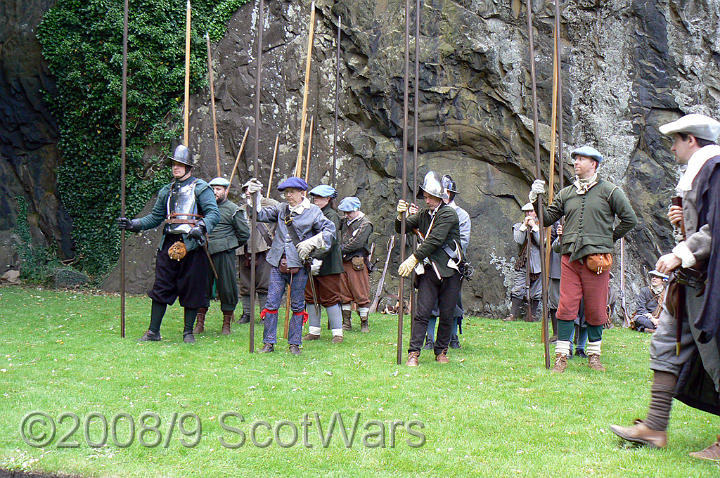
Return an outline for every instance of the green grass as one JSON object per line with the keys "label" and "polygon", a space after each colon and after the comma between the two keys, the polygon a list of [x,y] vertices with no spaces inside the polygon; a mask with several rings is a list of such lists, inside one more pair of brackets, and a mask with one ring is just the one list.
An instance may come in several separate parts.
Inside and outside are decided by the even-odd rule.
{"label": "green grass", "polygon": [[[703,477],[720,475],[720,466],[688,458],[688,452],[706,447],[719,431],[717,418],[675,402],[666,450],[623,447],[607,427],[612,423],[627,424],[646,413],[649,395],[648,335],[617,328],[605,331],[603,362],[607,373],[592,372],[581,360],[573,359],[564,375],[553,375],[545,369],[538,324],[510,323],[480,318],[466,318],[461,351],[450,350],[450,365],[436,365],[430,352],[423,352],[417,370],[396,365],[396,316],[372,315],[370,334],[349,331],[343,344],[333,345],[326,330],[321,340],[304,344],[302,357],[291,356],[282,340],[274,354],[248,354],[248,326],[234,324],[232,336],[220,336],[221,317],[217,303],[213,304],[206,325],[209,329],[193,346],[182,344],[182,308],[170,306],[162,327],[163,342],[138,344],[135,340],[147,329],[150,301],[145,297],[127,297],[127,338],[120,339],[119,297],[3,286],[0,290],[0,457],[0,468],[69,473],[87,476],[168,477],[271,476],[421,476]],[[79,443],[78,448],[59,448],[60,437],[71,431],[72,418],[57,424],[56,438],[44,449],[27,446],[19,430],[24,416],[33,411],[44,411],[58,423],[61,413],[75,413],[80,419],[79,429],[68,439]],[[203,426],[198,445],[186,448],[179,441],[194,441],[175,427],[167,447],[140,445],[140,416],[146,411],[157,413],[164,442],[172,415],[196,414]],[[90,448],[84,435],[85,418],[95,411],[110,421],[123,412],[137,422],[132,444],[124,449],[107,438],[107,446]],[[348,429],[358,415],[355,441],[347,448],[337,428],[328,447],[323,448],[314,417],[317,412],[325,432],[334,413],[339,413]],[[279,439],[291,445],[293,423],[299,434],[296,445],[283,449],[265,427],[258,428],[257,441],[273,440],[266,448],[251,444],[251,425],[262,420],[279,427]],[[89,441],[102,442],[100,419],[90,420]],[[128,420],[118,421],[118,442],[129,440]],[[219,441],[238,443],[241,437],[230,426],[245,433],[245,445],[232,450]],[[303,414],[310,418],[306,447],[303,441]],[[196,422],[188,417],[185,430],[190,436]],[[262,326],[256,328],[256,343],[261,346]],[[220,417],[232,411],[244,417],[225,416],[223,430]],[[391,426],[396,420],[395,441],[391,447]],[[414,419],[425,426],[413,425],[413,436],[407,424]],[[146,432],[145,443],[157,438]]]}

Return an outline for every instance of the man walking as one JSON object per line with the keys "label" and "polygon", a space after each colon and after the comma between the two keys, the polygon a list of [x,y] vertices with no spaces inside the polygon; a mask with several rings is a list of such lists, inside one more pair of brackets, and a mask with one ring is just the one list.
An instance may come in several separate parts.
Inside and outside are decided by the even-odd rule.
{"label": "man walking", "polygon": [[[650,368],[654,371],[649,410],[645,420],[636,419],[634,425],[629,427],[611,425],[610,429],[624,440],[663,449],[667,443],[667,431],[673,396],[693,407],[719,415],[720,365],[720,321],[716,312],[720,309],[720,204],[720,147],[716,143],[720,130],[720,123],[704,115],[691,114],[660,127],[660,132],[673,138],[672,150],[679,165],[688,165],[676,188],[682,204],[670,207],[668,218],[677,231],[677,244],[671,252],[660,257],[655,267],[658,272],[672,275],[657,327],[650,344]],[[703,450],[689,454],[695,458],[720,461],[720,440]]]}
{"label": "man walking", "polygon": [[407,366],[417,366],[427,329],[428,322],[436,303],[439,307],[439,323],[437,337],[434,347],[436,361],[440,363],[448,363],[447,352],[451,336],[453,313],[457,304],[461,285],[461,278],[457,267],[460,259],[460,240],[459,221],[455,210],[443,202],[444,190],[439,175],[432,171],[427,173],[421,187],[426,205],[415,214],[405,217],[410,205],[401,199],[398,203],[395,225],[396,232],[400,232],[403,219],[409,232],[416,229],[423,241],[414,252],[399,266],[398,272],[401,277],[408,277],[415,269],[417,274],[417,302],[413,315],[408,353]]}
{"label": "man walking", "polygon": [[243,213],[237,205],[227,199],[228,189],[231,182],[221,177],[217,177],[210,181],[220,214],[220,220],[208,237],[208,249],[212,261],[207,283],[207,294],[208,302],[198,310],[197,320],[193,333],[196,335],[204,332],[204,323],[209,306],[209,302],[214,286],[220,301],[223,315],[222,334],[228,336],[231,332],[231,323],[234,319],[234,311],[238,302],[237,269],[236,270],[235,250],[240,246],[245,244],[249,237],[249,228]]}
{"label": "man walking", "polygon": [[[560,294],[557,312],[558,326],[558,338],[555,349],[556,354],[553,372],[560,373],[565,371],[570,350],[574,321],[578,315],[581,300],[584,300],[585,318],[588,324],[588,337],[587,352],[590,368],[599,371],[606,370],[600,361],[603,326],[608,321],[607,304],[610,268],[614,243],[636,226],[637,218],[627,198],[621,189],[613,184],[598,177],[597,170],[604,158],[594,147],[584,146],[574,150],[571,154],[576,175],[573,183],[559,191],[552,204],[543,210],[543,224],[552,224],[565,215],[565,220],[561,242],[561,265]],[[545,191],[544,180],[537,179],[533,184],[529,197],[537,212],[539,205],[536,201]],[[619,221],[615,227],[616,217]]]}
{"label": "man walking", "polygon": [[121,229],[136,232],[153,228],[165,221],[162,240],[156,256],[155,283],[148,295],[152,300],[150,327],[138,341],[161,341],[160,328],[167,306],[173,304],[177,297],[184,310],[184,324],[183,339],[185,343],[195,343],[193,328],[198,309],[207,303],[206,286],[208,270],[208,257],[202,247],[207,232],[211,232],[219,220],[220,216],[212,189],[205,181],[192,176],[192,158],[186,146],[180,144],[175,150],[172,162],[173,181],[160,189],[155,205],[149,215],[136,219],[118,218],[118,224]]}

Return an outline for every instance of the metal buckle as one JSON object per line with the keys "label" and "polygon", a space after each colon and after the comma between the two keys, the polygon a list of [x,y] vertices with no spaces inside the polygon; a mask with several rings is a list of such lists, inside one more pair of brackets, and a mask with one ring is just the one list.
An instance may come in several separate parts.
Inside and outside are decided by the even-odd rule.
{"label": "metal buckle", "polygon": [[284,220],[285,225],[290,225],[293,221],[293,217],[292,219],[291,215],[288,215],[284,217],[283,222]]}

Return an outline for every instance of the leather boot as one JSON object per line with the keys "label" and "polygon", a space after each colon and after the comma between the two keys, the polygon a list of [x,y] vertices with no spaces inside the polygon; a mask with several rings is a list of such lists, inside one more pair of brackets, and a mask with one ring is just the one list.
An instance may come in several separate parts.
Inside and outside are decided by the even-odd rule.
{"label": "leather boot", "polygon": [[594,370],[604,372],[606,371],[605,367],[602,364],[600,360],[600,355],[590,353],[592,354],[588,354],[589,359],[588,364],[589,367]]}
{"label": "leather boot", "polygon": [[348,331],[352,329],[351,323],[352,311],[343,309],[342,312],[342,329]]}
{"label": "leather boot", "polygon": [[701,451],[696,452],[692,452],[689,454],[691,457],[713,461],[720,461],[720,435],[717,436],[717,441],[712,444],[708,447]]}
{"label": "leather boot", "polygon": [[650,429],[642,419],[635,419],[632,427],[623,427],[615,425],[610,426],[611,431],[623,439],[634,443],[638,443],[653,448],[664,448],[667,444],[667,435],[666,431],[658,431]]}
{"label": "leather boot", "polygon": [[522,305],[522,299],[513,297],[511,299],[511,306],[510,313],[507,317],[502,320],[506,321],[514,321],[520,314],[520,309]]}
{"label": "leather boot", "polygon": [[540,320],[541,314],[541,301],[539,300],[532,300],[531,302],[531,306],[532,316],[530,320],[532,322],[536,322]]}
{"label": "leather boot", "polygon": [[556,315],[556,310],[550,310],[550,313],[552,328],[553,335],[550,337],[549,341],[550,343],[554,343],[557,341],[558,337],[558,321]]}
{"label": "leather boot", "polygon": [[360,316],[361,322],[361,330],[359,330],[363,333],[369,333],[369,328],[368,317],[366,316]]}
{"label": "leather boot", "polygon": [[408,357],[406,364],[406,366],[411,367],[417,367],[419,364],[418,358],[419,360],[420,352],[415,351],[417,352],[409,352]]}
{"label": "leather boot", "polygon": [[204,324],[206,316],[208,309],[206,308],[199,308],[197,313],[195,326],[193,330],[193,334],[199,334],[204,333]]}
{"label": "leather boot", "polygon": [[559,353],[556,353],[555,363],[552,372],[557,373],[563,373],[567,366],[567,355]]}
{"label": "leather boot", "polygon": [[228,312],[223,312],[223,319],[222,332],[220,332],[224,335],[229,335],[231,332],[231,323],[234,319],[234,314],[233,310]]}

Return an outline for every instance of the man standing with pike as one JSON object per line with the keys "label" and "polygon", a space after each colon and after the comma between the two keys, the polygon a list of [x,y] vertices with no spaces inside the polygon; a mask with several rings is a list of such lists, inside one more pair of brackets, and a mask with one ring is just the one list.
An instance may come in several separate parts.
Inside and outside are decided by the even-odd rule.
{"label": "man standing with pike", "polygon": [[212,232],[208,236],[208,249],[212,262],[212,269],[208,275],[207,288],[207,296],[208,302],[198,311],[197,322],[193,331],[194,335],[203,333],[206,314],[209,307],[209,299],[215,286],[221,305],[223,316],[222,335],[229,335],[231,331],[231,324],[234,318],[234,312],[238,302],[237,270],[235,256],[235,250],[246,243],[249,237],[249,227],[242,211],[236,204],[227,199],[228,189],[231,182],[221,177],[212,179],[209,184],[213,190],[220,214],[220,220]]}
{"label": "man standing with pike", "polygon": [[[558,192],[552,204],[543,209],[543,224],[553,224],[565,215],[561,246],[561,271],[559,304],[557,309],[558,333],[555,362],[552,372],[561,373],[565,371],[574,329],[574,321],[578,316],[581,301],[584,299],[585,317],[588,324],[588,341],[587,352],[590,368],[599,371],[606,370],[600,361],[603,326],[608,322],[607,302],[610,270],[615,242],[635,227],[637,218],[627,198],[621,189],[613,184],[598,177],[597,169],[604,158],[594,147],[584,146],[574,150],[571,154],[576,175],[574,182]],[[537,211],[540,203],[535,201],[545,192],[544,180],[536,179],[528,196]],[[620,222],[614,226],[616,217]]]}
{"label": "man standing with pike", "polygon": [[[308,185],[303,179],[296,177],[289,177],[276,188],[284,195],[287,202],[262,208],[257,204],[258,214],[257,221],[278,223],[271,248],[266,258],[272,267],[267,299],[260,316],[264,319],[263,346],[259,353],[273,352],[277,339],[278,312],[286,285],[290,284],[291,308],[293,313],[290,321],[288,334],[289,352],[295,355],[301,355],[302,331],[303,319],[307,317],[305,310],[304,292],[308,277],[307,262],[314,251],[325,251],[329,249],[336,234],[335,225],[323,215],[320,208],[311,203],[306,196]],[[262,183],[254,178],[246,183],[248,197],[262,190]]]}
{"label": "man standing with pike", "polygon": [[[680,201],[675,201],[668,213],[668,218],[676,230],[676,245],[671,252],[660,257],[654,267],[662,274],[672,274],[660,315],[658,325],[650,344],[650,368],[654,371],[649,410],[645,420],[636,419],[634,425],[629,427],[610,425],[611,431],[626,440],[655,448],[664,448],[667,443],[667,432],[673,397],[695,408],[720,416],[720,320],[718,316],[720,305],[720,149],[716,141],[720,134],[720,122],[701,114],[690,114],[660,127],[660,132],[673,138],[672,150],[678,164],[687,166],[676,188]],[[720,461],[720,438],[704,450],[690,453],[693,458]]]}
{"label": "man standing with pike", "polygon": [[206,232],[212,232],[220,217],[213,192],[206,182],[192,176],[192,157],[186,146],[180,144],[175,150],[172,165],[173,182],[160,189],[155,205],[149,215],[136,219],[118,218],[119,228],[134,232],[138,232],[156,227],[165,221],[162,240],[156,256],[155,283],[148,295],[152,300],[150,327],[138,341],[161,341],[160,328],[167,306],[173,304],[177,298],[184,309],[184,321],[183,342],[195,343],[193,328],[198,309],[206,304],[206,284],[209,267],[207,253],[202,248]]}
{"label": "man standing with pike", "polygon": [[398,272],[401,277],[409,277],[415,268],[417,275],[417,302],[411,327],[411,337],[408,352],[407,366],[417,366],[429,320],[436,303],[439,307],[439,324],[434,349],[437,363],[448,363],[447,351],[451,337],[453,314],[458,301],[461,285],[461,277],[457,267],[461,260],[460,233],[458,217],[454,209],[443,202],[445,194],[439,175],[432,171],[427,173],[421,188],[427,206],[415,214],[405,217],[410,205],[401,199],[397,205],[398,216],[395,222],[396,233],[401,231],[401,223],[404,219],[408,231],[417,230],[423,241],[414,252],[399,267]]}

